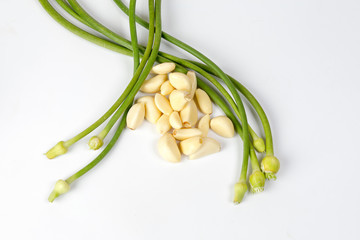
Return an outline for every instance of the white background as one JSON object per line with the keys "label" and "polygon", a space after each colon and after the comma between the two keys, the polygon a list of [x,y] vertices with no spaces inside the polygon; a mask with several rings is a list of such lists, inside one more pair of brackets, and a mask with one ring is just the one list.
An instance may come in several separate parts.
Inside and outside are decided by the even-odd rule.
{"label": "white background", "polygon": [[[360,163],[359,153],[360,51],[360,2],[356,0],[297,0],[216,1],[198,0],[181,0],[163,1],[163,29],[205,53],[226,71],[241,81],[258,97],[269,117],[273,130],[276,156],[282,161],[277,182],[267,182],[265,192],[255,195],[248,194],[239,206],[232,205],[233,185],[237,180],[241,163],[242,143],[239,137],[227,140],[217,137],[223,147],[221,153],[194,161],[184,160],[179,164],[170,164],[160,159],[156,152],[156,141],[159,137],[154,127],[147,123],[136,131],[125,130],[113,151],[95,169],[73,184],[71,191],[51,204],[46,201],[56,179],[66,178],[93,159],[99,153],[88,150],[87,137],[71,148],[68,154],[50,161],[42,154],[59,140],[66,140],[93,122],[116,100],[132,76],[132,59],[91,44],[73,35],[51,19],[36,0],[0,0],[0,147],[0,239],[228,239],[360,239],[359,225],[360,197],[358,178]],[[111,0],[79,1],[103,23],[124,36],[129,36],[127,18]],[[183,55],[184,53],[165,42],[161,48]],[[138,1],[140,15],[146,16],[146,1]],[[142,44],[146,42],[146,31],[139,30]],[[257,121],[251,118],[251,122],[256,125]]]}

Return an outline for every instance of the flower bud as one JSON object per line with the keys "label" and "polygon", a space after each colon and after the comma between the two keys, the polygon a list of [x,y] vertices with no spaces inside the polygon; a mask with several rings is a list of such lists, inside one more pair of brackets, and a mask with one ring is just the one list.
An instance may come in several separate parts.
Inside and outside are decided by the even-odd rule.
{"label": "flower bud", "polygon": [[103,141],[100,137],[96,136],[92,136],[94,137],[91,137],[88,143],[88,147],[89,145],[90,149],[95,150],[97,150],[102,147],[103,143]]}
{"label": "flower bud", "polygon": [[59,179],[56,183],[54,189],[50,195],[48,199],[49,202],[53,202],[57,197],[69,191],[70,190],[70,186],[66,181]]}
{"label": "flower bud", "polygon": [[265,152],[265,144],[263,139],[262,138],[258,138],[253,141],[253,145],[256,151],[260,153]]}
{"label": "flower bud", "polygon": [[65,147],[64,141],[61,141],[59,142],[44,155],[46,155],[48,159],[52,159],[58,156],[66,153],[67,151],[67,147]]}
{"label": "flower bud", "polygon": [[262,170],[265,174],[266,178],[270,180],[271,179],[276,180],[276,175],[275,175],[278,171],[280,167],[280,163],[278,159],[274,156],[270,155],[264,157],[261,163],[261,168]]}
{"label": "flower bud", "polygon": [[235,184],[234,189],[235,190],[234,201],[235,204],[239,204],[242,200],[248,189],[247,188],[246,182],[244,181],[239,181],[239,182]]}
{"label": "flower bud", "polygon": [[265,178],[264,174],[260,170],[256,170],[251,174],[249,178],[249,182],[251,187],[251,192],[254,193],[262,192],[264,189],[265,182]]}

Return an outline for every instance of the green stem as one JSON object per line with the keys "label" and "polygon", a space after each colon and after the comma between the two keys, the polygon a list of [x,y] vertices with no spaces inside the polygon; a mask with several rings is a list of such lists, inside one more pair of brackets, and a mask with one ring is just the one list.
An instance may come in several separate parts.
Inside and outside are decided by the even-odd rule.
{"label": "green stem", "polygon": [[252,171],[261,171],[260,168],[258,160],[256,156],[256,152],[255,154],[254,148],[251,148],[250,151],[250,156],[254,156],[256,157],[251,157],[250,160],[251,158],[251,163]]}
{"label": "green stem", "polygon": [[256,133],[251,127],[249,127],[249,131],[250,135],[251,136],[253,140],[259,139],[260,138]]}
{"label": "green stem", "polygon": [[136,27],[135,16],[136,0],[131,0],[130,3],[129,22],[131,38],[132,47],[133,51],[134,69],[134,74],[139,65],[139,49],[138,44]]}
{"label": "green stem", "polygon": [[113,147],[117,141],[121,134],[126,124],[126,120],[127,110],[126,112],[123,116],[117,129],[114,135],[107,146],[105,148],[96,158],[83,168],[65,180],[69,184],[70,184],[79,178],[90,170],[98,164],[108,153]]}

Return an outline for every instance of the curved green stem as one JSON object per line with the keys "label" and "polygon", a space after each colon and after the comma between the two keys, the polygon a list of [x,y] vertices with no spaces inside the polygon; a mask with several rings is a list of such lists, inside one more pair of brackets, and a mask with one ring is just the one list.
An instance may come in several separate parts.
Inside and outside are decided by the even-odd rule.
{"label": "curved green stem", "polygon": [[[260,168],[259,164],[258,159],[253,157],[252,159],[251,157],[251,161],[252,171],[261,171]],[[254,155],[256,156],[254,149],[253,148],[249,151],[251,151],[250,154],[250,155]]]}
{"label": "curved green stem", "polygon": [[127,111],[126,111],[122,118],[118,127],[114,135],[108,144],[105,148],[96,158],[83,168],[65,180],[68,184],[70,184],[79,178],[90,170],[98,164],[108,153],[113,147],[120,136],[126,124],[126,119]]}
{"label": "curved green stem", "polygon": [[251,127],[249,127],[249,131],[250,135],[251,136],[253,140],[259,139],[260,138],[256,133]]}
{"label": "curved green stem", "polygon": [[133,51],[134,69],[134,74],[139,65],[139,49],[138,44],[136,27],[135,16],[136,0],[132,0],[130,1],[129,16],[129,20],[131,39],[132,47]]}

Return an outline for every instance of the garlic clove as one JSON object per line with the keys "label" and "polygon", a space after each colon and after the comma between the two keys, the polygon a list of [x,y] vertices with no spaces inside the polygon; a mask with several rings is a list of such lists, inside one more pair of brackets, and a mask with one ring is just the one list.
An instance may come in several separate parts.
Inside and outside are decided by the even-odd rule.
{"label": "garlic clove", "polygon": [[154,124],[155,124],[162,114],[155,104],[154,97],[152,96],[145,96],[138,99],[137,102],[140,103],[142,102],[145,103],[145,119]]}
{"label": "garlic clove", "polygon": [[165,114],[164,114],[157,120],[156,124],[156,128],[159,134],[163,135],[164,134],[168,132],[171,128],[169,121],[169,116]]}
{"label": "garlic clove", "polygon": [[185,128],[183,129],[176,129],[173,131],[173,135],[176,140],[180,140],[181,141],[190,138],[194,137],[198,137],[202,135],[202,131],[196,128]]}
{"label": "garlic clove", "polygon": [[188,102],[180,112],[180,116],[182,120],[183,124],[183,126],[188,128],[191,127],[195,126],[196,123],[198,119],[198,111],[195,103],[192,99],[190,102]]}
{"label": "garlic clove", "polygon": [[205,91],[201,89],[197,89],[195,93],[196,99],[199,109],[199,110],[205,114],[211,114],[213,110],[212,105],[211,99]]}
{"label": "garlic clove", "polygon": [[160,91],[160,88],[163,83],[167,80],[167,76],[166,74],[162,74],[160,75],[156,75],[156,76],[151,78],[147,80],[145,80],[140,89],[141,92],[148,93],[155,93]]}
{"label": "garlic clove", "polygon": [[144,119],[145,115],[145,103],[143,102],[138,102],[140,103],[135,103],[129,110],[127,115],[126,118],[127,127],[132,130],[133,130],[140,126],[142,123]]}
{"label": "garlic clove", "polygon": [[198,124],[198,128],[203,132],[202,137],[206,137],[208,133],[210,126],[210,115],[207,114],[205,115],[199,120]]}
{"label": "garlic clove", "polygon": [[176,142],[175,138],[169,133],[166,133],[159,139],[158,144],[158,151],[161,157],[165,160],[171,162],[180,162],[181,160],[181,154]]}
{"label": "garlic clove", "polygon": [[223,137],[229,138],[233,137],[235,133],[234,126],[232,122],[228,117],[224,116],[220,116],[213,118],[210,122],[210,126],[213,131],[219,135]]}
{"label": "garlic clove", "polygon": [[173,90],[169,96],[169,101],[171,106],[174,111],[181,111],[188,102],[185,98],[185,97],[188,93],[188,92],[180,90]]}
{"label": "garlic clove", "polygon": [[195,92],[197,88],[197,82],[196,75],[194,71],[189,71],[188,70],[187,75],[191,83],[191,89],[189,94],[185,96],[185,99],[189,101],[192,100],[195,94]]}
{"label": "garlic clove", "polygon": [[164,96],[158,93],[156,93],[154,98],[155,104],[159,110],[163,113],[167,115],[170,115],[173,111],[173,110],[168,99]]}
{"label": "garlic clove", "polygon": [[161,86],[160,89],[160,93],[165,96],[171,94],[171,92],[175,89],[171,84],[169,80],[165,81]]}
{"label": "garlic clove", "polygon": [[196,152],[201,146],[203,142],[203,141],[202,137],[191,137],[193,138],[189,138],[180,142],[179,146],[182,153],[186,155],[190,155]]}
{"label": "garlic clove", "polygon": [[170,114],[169,118],[169,122],[172,128],[177,129],[181,129],[183,127],[181,118],[180,117],[179,112],[175,111],[174,111]]}
{"label": "garlic clove", "polygon": [[178,90],[181,90],[189,92],[191,91],[192,84],[189,78],[186,74],[178,72],[174,72],[169,74],[169,80],[172,86]]}
{"label": "garlic clove", "polygon": [[221,147],[219,142],[218,142],[214,139],[207,137],[205,138],[203,138],[203,142],[200,148],[194,153],[188,156],[190,160],[196,159],[212,154],[220,151]]}
{"label": "garlic clove", "polygon": [[152,70],[151,68],[151,73],[160,74],[167,74],[171,72],[175,69],[176,65],[175,63],[171,62],[166,62],[164,63],[163,63],[153,66]]}

